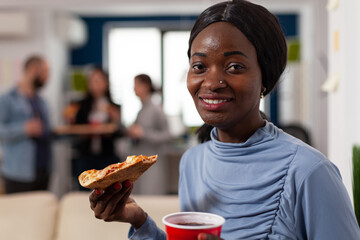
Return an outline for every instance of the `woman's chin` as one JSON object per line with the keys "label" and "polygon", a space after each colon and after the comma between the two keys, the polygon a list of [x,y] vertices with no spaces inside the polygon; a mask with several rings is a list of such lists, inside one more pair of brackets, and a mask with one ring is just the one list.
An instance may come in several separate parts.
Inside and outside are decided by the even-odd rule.
{"label": "woman's chin", "polygon": [[219,118],[209,117],[202,117],[203,121],[207,124],[218,128],[222,128],[222,127],[224,124],[224,120]]}

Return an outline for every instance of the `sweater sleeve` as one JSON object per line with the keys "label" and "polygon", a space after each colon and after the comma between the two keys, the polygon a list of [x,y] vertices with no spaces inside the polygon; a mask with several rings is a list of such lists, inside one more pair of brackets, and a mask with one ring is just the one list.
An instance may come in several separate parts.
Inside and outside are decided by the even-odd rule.
{"label": "sweater sleeve", "polygon": [[143,135],[144,140],[157,144],[165,143],[171,139],[171,135],[166,117],[166,116],[163,112],[163,111],[158,108],[154,108],[154,112],[152,114],[152,120],[151,118],[152,123],[151,127],[145,128],[144,131],[144,137]]}
{"label": "sweater sleeve", "polygon": [[131,227],[129,231],[128,238],[132,240],[166,240],[166,234],[156,226],[156,224],[151,217],[148,216],[146,221],[145,222],[140,228],[136,230],[132,227]]}
{"label": "sweater sleeve", "polygon": [[0,139],[3,141],[15,141],[21,139],[27,138],[24,127],[25,121],[13,121],[11,122],[7,120],[7,118],[10,114],[11,116],[10,109],[12,106],[10,101],[9,103],[9,99],[5,96],[0,97],[0,110],[1,108],[0,115]]}
{"label": "sweater sleeve", "polygon": [[320,162],[309,174],[300,186],[298,190],[296,210],[297,217],[297,221],[296,225],[298,233],[305,239],[325,239],[329,240],[334,239],[346,239],[351,240],[360,239],[360,232],[350,200],[338,170],[335,166],[330,163],[326,163]]}

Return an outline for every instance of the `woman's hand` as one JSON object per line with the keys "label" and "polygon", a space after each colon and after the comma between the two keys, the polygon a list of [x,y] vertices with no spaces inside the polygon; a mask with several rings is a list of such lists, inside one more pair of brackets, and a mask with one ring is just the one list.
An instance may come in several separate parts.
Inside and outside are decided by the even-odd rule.
{"label": "woman's hand", "polygon": [[200,233],[198,236],[198,240],[223,240],[223,239],[213,235],[204,233]]}
{"label": "woman's hand", "polygon": [[120,109],[117,107],[110,105],[109,105],[108,109],[109,117],[111,121],[112,122],[116,123],[120,122],[121,119],[120,118],[121,112],[120,114]]}
{"label": "woman's hand", "polygon": [[128,129],[128,134],[131,138],[136,139],[140,139],[144,136],[144,132],[143,128],[140,125],[134,124]]}
{"label": "woman's hand", "polygon": [[43,125],[41,121],[37,118],[34,118],[30,119],[25,123],[24,128],[25,133],[30,137],[38,137],[42,135],[43,133]]}
{"label": "woman's hand", "polygon": [[91,210],[93,210],[96,218],[101,219],[107,222],[112,221],[126,222],[131,224],[136,229],[140,228],[142,224],[146,221],[147,215],[136,203],[133,199],[129,197],[133,187],[133,185],[130,181],[126,181],[122,184],[120,183],[116,183],[104,190],[99,190],[97,189],[92,192],[89,197]]}

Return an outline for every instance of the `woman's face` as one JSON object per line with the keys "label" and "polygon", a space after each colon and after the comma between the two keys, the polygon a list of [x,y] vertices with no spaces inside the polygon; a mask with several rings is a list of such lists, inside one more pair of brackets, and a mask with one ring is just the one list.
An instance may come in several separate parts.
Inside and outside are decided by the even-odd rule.
{"label": "woman's face", "polygon": [[108,88],[108,84],[107,80],[104,75],[100,72],[98,71],[94,71],[90,76],[89,83],[88,88],[89,86],[89,91],[93,97],[97,98],[102,97],[104,96]]}
{"label": "woman's face", "polygon": [[147,97],[151,94],[150,91],[149,86],[137,78],[135,78],[134,85],[134,91],[136,95],[137,96],[141,99],[145,99]]}
{"label": "woman's face", "polygon": [[193,99],[197,109],[204,122],[223,130],[227,130],[251,125],[251,122],[259,120],[259,108],[260,96],[262,89],[262,80],[261,71],[257,59],[256,51],[254,47],[241,31],[231,24],[223,22],[218,22],[210,25],[200,32],[191,45],[190,67],[188,72],[187,85],[189,91]]}

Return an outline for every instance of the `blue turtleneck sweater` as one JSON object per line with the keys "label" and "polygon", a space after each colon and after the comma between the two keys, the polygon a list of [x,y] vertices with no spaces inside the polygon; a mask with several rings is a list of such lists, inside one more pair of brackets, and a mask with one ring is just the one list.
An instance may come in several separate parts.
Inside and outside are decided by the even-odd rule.
{"label": "blue turtleneck sweater", "polygon": [[[226,143],[218,141],[216,129],[212,131],[210,141],[190,149],[183,155],[180,166],[179,196],[180,200],[180,207],[182,211],[196,211],[213,213],[223,216],[226,220],[223,228],[221,238],[228,239],[313,239],[319,240],[342,239],[352,240],[360,239],[360,231],[346,190],[343,184],[338,169],[318,151],[278,129],[268,121],[264,127],[259,129],[244,143]],[[128,236],[132,239],[166,239],[165,234],[158,229],[149,216],[145,224],[135,232],[132,228]]]}

